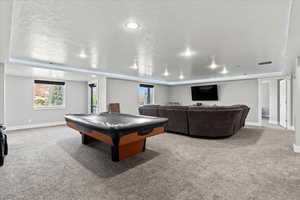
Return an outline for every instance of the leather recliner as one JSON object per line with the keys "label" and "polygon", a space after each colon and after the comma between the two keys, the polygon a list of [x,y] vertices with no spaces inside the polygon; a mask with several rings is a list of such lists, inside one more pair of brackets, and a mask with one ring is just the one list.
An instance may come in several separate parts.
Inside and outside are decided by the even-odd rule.
{"label": "leather recliner", "polygon": [[5,133],[5,127],[2,125],[0,125],[0,166],[3,166],[4,162],[4,158],[8,153],[7,135]]}

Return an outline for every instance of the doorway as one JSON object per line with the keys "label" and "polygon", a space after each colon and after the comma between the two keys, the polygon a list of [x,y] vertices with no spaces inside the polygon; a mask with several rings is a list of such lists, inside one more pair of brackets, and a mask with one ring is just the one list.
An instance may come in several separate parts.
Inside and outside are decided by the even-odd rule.
{"label": "doorway", "polygon": [[265,127],[274,128],[280,128],[279,123],[279,79],[277,78],[273,78],[269,79],[263,79],[259,81],[259,102],[260,100],[259,107],[259,112],[261,125]]}
{"label": "doorway", "polygon": [[89,112],[92,113],[97,113],[97,89],[96,84],[92,83],[93,84],[89,84],[90,92],[89,91],[90,97],[90,105]]}
{"label": "doorway", "polygon": [[259,122],[262,126],[274,128],[288,128],[291,123],[291,110],[290,105],[291,107],[291,82],[289,77],[275,77],[273,78],[259,79],[259,105],[258,103]]}

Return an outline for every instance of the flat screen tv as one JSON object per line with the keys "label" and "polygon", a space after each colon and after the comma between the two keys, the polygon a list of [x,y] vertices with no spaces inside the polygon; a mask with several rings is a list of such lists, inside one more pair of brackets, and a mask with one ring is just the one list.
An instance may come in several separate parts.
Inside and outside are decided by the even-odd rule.
{"label": "flat screen tv", "polygon": [[205,86],[193,86],[191,87],[192,99],[194,101],[217,101],[218,99],[218,89],[217,85],[207,85]]}

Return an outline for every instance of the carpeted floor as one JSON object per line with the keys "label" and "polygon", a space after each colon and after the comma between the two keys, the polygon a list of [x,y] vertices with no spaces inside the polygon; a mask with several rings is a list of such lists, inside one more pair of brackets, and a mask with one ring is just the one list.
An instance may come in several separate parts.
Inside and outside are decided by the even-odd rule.
{"label": "carpeted floor", "polygon": [[8,135],[9,139],[9,153],[4,167],[0,168],[0,200],[20,199],[33,200],[37,199],[62,200],[72,199],[76,200],[95,199],[104,200],[108,199],[112,200],[127,199],[137,200],[141,199],[154,200],[245,200],[266,200],[270,199],[287,200],[300,200],[300,154],[293,153],[292,148],[295,133],[277,129],[249,128],[242,129],[237,135],[230,138],[218,140],[212,140],[192,138],[175,134],[164,134],[148,139],[146,152],[130,159],[114,164],[110,159],[109,147],[101,143],[95,143],[88,146],[81,145],[81,139],[79,134],[71,129],[63,126],[57,127],[10,132]]}

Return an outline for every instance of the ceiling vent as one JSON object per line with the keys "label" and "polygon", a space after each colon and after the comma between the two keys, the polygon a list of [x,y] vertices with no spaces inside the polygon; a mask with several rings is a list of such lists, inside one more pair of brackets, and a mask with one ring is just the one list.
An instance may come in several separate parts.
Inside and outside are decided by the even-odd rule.
{"label": "ceiling vent", "polygon": [[272,61],[264,61],[266,62],[261,62],[257,64],[259,65],[267,65],[272,64]]}

